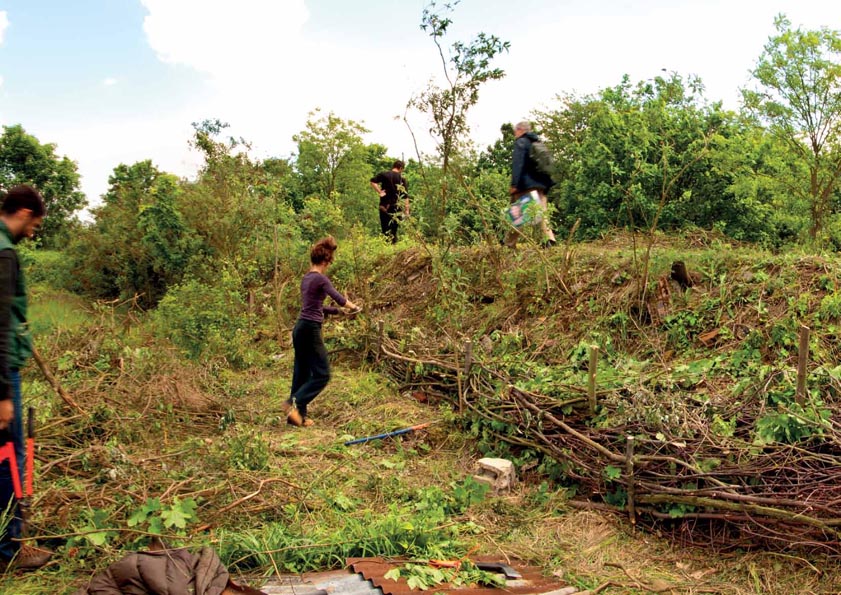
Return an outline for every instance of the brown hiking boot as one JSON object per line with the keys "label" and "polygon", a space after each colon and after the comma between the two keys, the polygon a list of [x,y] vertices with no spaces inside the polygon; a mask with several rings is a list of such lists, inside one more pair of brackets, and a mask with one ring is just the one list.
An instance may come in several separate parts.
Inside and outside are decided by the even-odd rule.
{"label": "brown hiking boot", "polygon": [[47,549],[34,546],[26,543],[22,543],[16,555],[10,561],[0,563],[4,570],[8,569],[17,570],[34,570],[43,567],[50,559],[54,555],[52,551]]}
{"label": "brown hiking boot", "polygon": [[315,423],[312,419],[308,418],[305,418],[302,423],[303,426],[305,427],[309,427],[314,425]]}
{"label": "brown hiking boot", "polygon": [[299,411],[295,407],[291,407],[288,411],[287,416],[287,423],[295,426],[300,427],[304,425],[304,421]]}
{"label": "brown hiking boot", "polygon": [[303,419],[295,406],[290,401],[284,401],[281,406],[282,412],[286,415],[288,424],[300,427],[303,425]]}

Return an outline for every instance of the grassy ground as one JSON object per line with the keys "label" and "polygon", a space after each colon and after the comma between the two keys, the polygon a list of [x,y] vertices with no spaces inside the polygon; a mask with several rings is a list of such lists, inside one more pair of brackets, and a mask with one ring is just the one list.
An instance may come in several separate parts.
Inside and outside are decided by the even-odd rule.
{"label": "grassy ground", "polygon": [[[290,428],[277,419],[277,403],[286,381],[267,374],[252,378],[252,401],[237,405],[238,426],[216,436],[203,436],[204,451],[197,456],[184,452],[186,465],[195,471],[158,491],[165,492],[178,483],[183,496],[210,489],[193,526],[213,525],[194,534],[171,535],[173,543],[193,547],[208,543],[224,553],[227,563],[240,567],[251,584],[260,584],[259,574],[281,571],[335,566],[336,543],[343,539],[365,541],[370,555],[389,553],[394,547],[351,528],[395,517],[401,522],[426,522],[415,507],[401,508],[408,502],[423,503],[425,497],[438,498],[471,474],[478,455],[471,440],[452,424],[452,413],[396,393],[392,384],[375,373],[339,365],[329,390],[313,404],[312,415],[318,425],[306,430]],[[704,549],[681,547],[660,537],[633,530],[623,518],[569,507],[566,492],[527,475],[510,494],[490,496],[441,522],[443,539],[430,539],[430,545],[448,553],[468,551],[536,564],[582,590],[610,583],[604,593],[648,593],[652,592],[746,594],[837,593],[841,588],[841,570],[834,561],[767,553],[717,553]],[[55,562],[34,574],[4,576],[0,592],[12,594],[68,593],[98,567],[119,556],[126,544],[116,535],[99,547],[77,541],[75,546],[60,546]],[[212,495],[218,442],[244,467],[255,440],[265,445],[266,469],[229,469],[226,488],[236,495],[225,500]],[[428,421],[438,422],[430,428],[404,437],[344,448],[343,440]],[[191,437],[184,436],[156,454],[125,451],[132,462],[184,451]],[[275,522],[285,527],[294,523],[301,534],[312,538],[304,543],[272,531]],[[173,475],[164,458],[144,463],[144,474]],[[50,482],[39,481],[39,488],[56,497],[63,489],[57,477]],[[224,500],[227,506],[242,499],[219,519],[209,507]],[[45,537],[59,524],[40,517]],[[282,548],[299,548],[300,556],[277,555]],[[310,556],[307,547],[324,544],[324,550]],[[452,549],[446,542],[455,538],[463,545]],[[406,531],[403,538],[418,538]],[[457,524],[457,534],[448,530]]]}
{"label": "grassy ground", "polygon": [[[676,366],[684,354],[703,350],[693,338],[711,325],[767,327],[791,305],[815,312],[837,285],[833,262],[710,246],[663,245],[651,265],[658,275],[680,256],[703,275],[704,290],[687,297],[680,312],[705,311],[690,304],[711,304],[699,320],[680,319],[659,335],[639,331],[616,308],[626,297],[634,256],[623,239],[577,247],[570,260],[561,249],[551,255],[525,248],[515,253],[461,253],[456,261],[436,260],[418,249],[398,254],[383,272],[394,285],[365,293],[370,318],[327,325],[328,344],[336,350],[333,382],[310,408],[316,426],[305,430],[288,427],[278,413],[288,391],[292,355],[285,334],[256,342],[254,364],[236,372],[214,358],[200,363],[185,360],[165,341],[153,336],[141,314],[122,308],[91,305],[72,296],[36,288],[32,318],[40,350],[83,411],[65,407],[34,366],[24,370],[26,398],[38,409],[39,431],[32,533],[59,551],[52,564],[36,573],[0,576],[0,594],[72,593],[88,577],[129,550],[146,547],[151,533],[163,533],[172,545],[216,547],[225,563],[254,583],[267,574],[339,567],[347,555],[406,555],[412,557],[455,557],[474,552],[536,564],[573,585],[606,593],[828,594],[841,592],[841,569],[835,561],[796,553],[722,552],[681,545],[656,534],[634,530],[623,517],[572,507],[569,492],[528,468],[511,494],[485,495],[468,479],[480,454],[477,441],[449,405],[400,388],[383,366],[355,357],[358,329],[382,315],[397,335],[438,341],[443,334],[493,334],[495,345],[552,365],[566,359],[572,348],[595,331],[612,338],[614,352],[671,353],[663,365]],[[344,441],[422,423],[435,422],[428,429],[399,437],[345,448]],[[559,290],[557,275],[563,272],[570,296]],[[797,285],[794,303],[779,287]],[[352,285],[351,272],[337,269],[338,279]],[[746,305],[739,311],[726,309],[729,303]]]}

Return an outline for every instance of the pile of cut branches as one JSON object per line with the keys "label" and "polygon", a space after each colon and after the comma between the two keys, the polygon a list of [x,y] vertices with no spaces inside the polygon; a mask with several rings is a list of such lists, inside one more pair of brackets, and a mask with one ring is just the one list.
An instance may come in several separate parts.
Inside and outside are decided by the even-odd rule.
{"label": "pile of cut branches", "polygon": [[[712,399],[703,405],[681,396],[664,397],[643,384],[601,392],[595,412],[589,404],[586,386],[552,386],[554,397],[516,387],[518,380],[490,362],[475,362],[471,349],[423,347],[380,334],[378,358],[391,376],[403,382],[403,388],[450,396],[459,407],[485,423],[486,430],[509,444],[535,449],[555,459],[586,501],[573,504],[625,513],[633,523],[671,533],[682,542],[725,548],[764,547],[774,549],[822,550],[834,554],[841,553],[841,427],[828,414],[832,404],[821,404],[823,411],[768,406],[764,399]],[[756,424],[776,417],[811,430],[787,441],[757,441]]]}

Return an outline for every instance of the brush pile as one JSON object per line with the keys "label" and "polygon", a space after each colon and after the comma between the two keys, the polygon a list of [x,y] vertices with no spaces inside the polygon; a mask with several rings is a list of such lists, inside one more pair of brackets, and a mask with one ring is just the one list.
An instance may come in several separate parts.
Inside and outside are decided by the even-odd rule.
{"label": "brush pile", "polygon": [[[835,416],[841,393],[841,369],[835,367],[839,354],[832,334],[837,316],[835,284],[823,265],[797,263],[791,270],[800,283],[801,305],[772,274],[737,285],[695,289],[693,298],[681,298],[679,312],[674,301],[662,300],[663,316],[648,318],[645,338],[666,358],[647,366],[615,347],[599,371],[597,385],[588,396],[586,352],[576,361],[554,362],[557,372],[551,381],[536,381],[534,367],[518,366],[477,344],[476,353],[451,340],[439,345],[422,336],[398,336],[380,331],[370,344],[382,366],[407,390],[453,400],[490,442],[503,441],[515,447],[536,450],[553,459],[577,495],[574,504],[626,514],[631,523],[672,535],[678,541],[723,549],[760,547],[777,550],[818,551],[841,555],[841,425]],[[799,320],[813,328],[805,398],[795,399]],[[679,361],[667,348],[679,321],[691,329],[693,346]],[[552,304],[569,312],[589,297],[583,294],[576,302]],[[709,311],[714,313],[717,326],[706,324]],[[523,362],[535,360],[524,353]]]}

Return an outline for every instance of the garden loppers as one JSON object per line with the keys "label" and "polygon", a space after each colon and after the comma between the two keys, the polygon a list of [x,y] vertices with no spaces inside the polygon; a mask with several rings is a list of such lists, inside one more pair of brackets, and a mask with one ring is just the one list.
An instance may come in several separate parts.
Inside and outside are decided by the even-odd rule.
{"label": "garden loppers", "polygon": [[9,438],[0,448],[0,463],[8,458],[15,497],[18,502],[18,515],[21,521],[21,537],[26,536],[29,500],[33,492],[34,424],[34,408],[29,406],[28,413],[26,447],[27,453],[24,485],[21,484],[18,462],[15,452],[14,442],[9,432]]}
{"label": "garden loppers", "polygon": [[20,480],[20,476],[17,463],[14,446],[14,442],[9,435],[9,439],[0,448],[0,463],[8,458],[9,461],[10,469],[15,497],[17,498],[20,503],[24,496]]}

